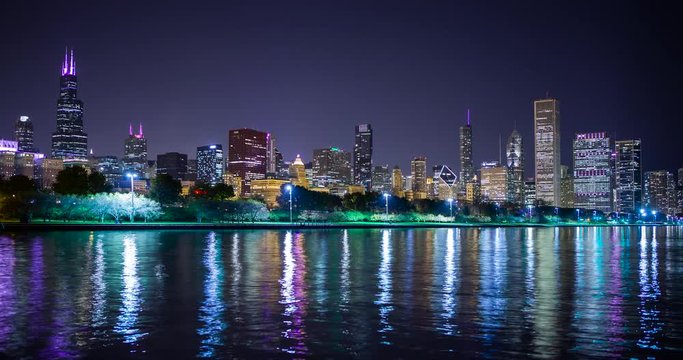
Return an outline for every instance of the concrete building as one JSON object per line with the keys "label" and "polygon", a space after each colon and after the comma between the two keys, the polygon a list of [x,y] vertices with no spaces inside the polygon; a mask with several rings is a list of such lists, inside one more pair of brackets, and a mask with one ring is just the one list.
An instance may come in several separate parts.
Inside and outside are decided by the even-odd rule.
{"label": "concrete building", "polygon": [[560,206],[560,183],[561,179],[560,160],[560,118],[559,101],[556,99],[542,99],[534,101],[535,166],[536,200],[552,206]]}
{"label": "concrete building", "polygon": [[499,162],[489,162],[482,164],[480,171],[480,192],[482,201],[502,203],[507,200],[507,180],[508,169],[504,166],[500,166]]}
{"label": "concrete building", "polygon": [[609,138],[604,131],[603,132],[590,133],[576,134],[573,144],[573,170],[574,177],[573,181],[575,204],[578,208],[599,210],[608,213],[612,210],[611,195],[611,180],[610,159],[612,155]]}
{"label": "concrete building", "polygon": [[411,162],[411,172],[412,182],[411,187],[413,194],[413,199],[426,199],[428,194],[427,177],[427,172],[426,157],[415,157]]}
{"label": "concrete building", "polygon": [[302,159],[298,153],[296,158],[290,166],[289,171],[292,184],[306,188],[309,188],[309,182],[306,173],[306,168],[304,163]]}

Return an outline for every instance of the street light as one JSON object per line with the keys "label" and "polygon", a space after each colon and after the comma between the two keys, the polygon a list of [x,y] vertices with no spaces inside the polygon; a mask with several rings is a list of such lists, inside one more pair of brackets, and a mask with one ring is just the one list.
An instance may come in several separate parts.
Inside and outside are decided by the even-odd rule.
{"label": "street light", "polygon": [[131,180],[131,212],[130,219],[131,223],[134,222],[134,180],[137,176],[138,175],[133,173],[129,173],[125,175]]}
{"label": "street light", "polygon": [[289,207],[290,219],[290,223],[294,222],[293,221],[293,213],[292,196],[293,188],[291,184],[287,184],[289,185],[286,185],[286,189],[289,193]]}
{"label": "street light", "polygon": [[452,219],[453,215],[453,198],[448,198],[447,201],[449,202],[450,212],[450,216]]}
{"label": "street light", "polygon": [[388,193],[384,193],[383,196],[385,200],[385,221],[389,222],[388,221],[388,200],[390,195]]}
{"label": "street light", "polygon": [[580,222],[580,209],[576,209],[577,217],[577,222]]}
{"label": "street light", "polygon": [[651,213],[653,217],[653,222],[656,222],[656,218],[657,212],[654,210],[652,210]]}
{"label": "street light", "polygon": [[530,205],[527,205],[529,217],[529,222],[531,222],[532,211],[533,209],[533,205],[529,204]]}

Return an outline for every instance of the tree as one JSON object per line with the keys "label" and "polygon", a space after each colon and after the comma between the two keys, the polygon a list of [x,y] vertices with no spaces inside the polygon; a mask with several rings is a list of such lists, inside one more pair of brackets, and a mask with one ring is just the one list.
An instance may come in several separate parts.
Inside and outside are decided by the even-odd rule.
{"label": "tree", "polygon": [[87,178],[88,184],[88,191],[90,194],[107,193],[112,191],[112,185],[108,183],[105,177],[101,172],[94,171],[89,174]]}
{"label": "tree", "polygon": [[153,182],[150,194],[151,198],[157,201],[162,205],[170,205],[178,202],[182,188],[181,181],[174,179],[171,175],[165,174],[159,174]]}
{"label": "tree", "polygon": [[38,195],[35,182],[24,175],[14,175],[7,180],[0,181],[0,192],[3,196],[1,207],[2,213],[6,216],[19,219],[22,222],[28,222],[32,219],[34,211],[39,207],[37,205]]}
{"label": "tree", "polygon": [[82,166],[71,166],[73,167],[68,167],[58,173],[55,184],[53,186],[54,192],[61,194],[69,194],[84,195],[88,193],[89,189],[87,171]]}
{"label": "tree", "polygon": [[209,190],[209,197],[213,199],[222,201],[227,200],[235,196],[234,192],[233,187],[223,183],[219,183],[212,186]]}

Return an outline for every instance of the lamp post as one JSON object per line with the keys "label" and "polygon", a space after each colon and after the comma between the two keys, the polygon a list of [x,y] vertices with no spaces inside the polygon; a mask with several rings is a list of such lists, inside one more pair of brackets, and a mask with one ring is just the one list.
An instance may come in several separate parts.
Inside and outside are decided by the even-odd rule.
{"label": "lamp post", "polygon": [[641,208],[640,211],[640,213],[643,223],[645,220],[646,213],[645,210]]}
{"label": "lamp post", "polygon": [[131,223],[134,222],[134,180],[137,176],[138,175],[133,173],[129,173],[125,175],[131,180],[131,212],[130,219]]}
{"label": "lamp post", "polygon": [[293,189],[291,184],[287,184],[289,185],[286,185],[286,189],[289,193],[289,211],[290,223],[293,223],[293,210],[292,195]]}
{"label": "lamp post", "polygon": [[658,213],[654,210],[652,210],[651,213],[653,217],[653,222],[656,222],[657,214]]}
{"label": "lamp post", "polygon": [[577,222],[580,222],[580,209],[576,209],[577,217]]}
{"label": "lamp post", "polygon": [[452,219],[453,215],[453,198],[448,198],[449,205],[450,211],[450,216]]}
{"label": "lamp post", "polygon": [[385,200],[385,221],[389,222],[388,221],[388,200],[390,195],[388,193],[384,193],[383,196]]}
{"label": "lamp post", "polygon": [[528,217],[530,223],[531,221],[533,207],[533,204],[532,206],[531,204],[527,206],[528,210]]}

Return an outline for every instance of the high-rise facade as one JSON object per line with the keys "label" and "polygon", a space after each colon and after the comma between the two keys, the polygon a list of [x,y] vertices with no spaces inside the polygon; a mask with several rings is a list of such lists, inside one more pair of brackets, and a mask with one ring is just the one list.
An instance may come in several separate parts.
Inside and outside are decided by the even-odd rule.
{"label": "high-rise facade", "polygon": [[574,207],[575,203],[574,182],[572,174],[569,170],[569,167],[565,165],[561,165],[560,178],[560,200],[559,207],[568,208]]}
{"label": "high-rise facade", "polygon": [[156,174],[167,174],[174,178],[174,179],[185,180],[186,178],[188,162],[188,155],[176,152],[168,152],[170,153],[159,154],[157,155],[156,168]]}
{"label": "high-rise facade", "polygon": [[524,200],[524,169],[523,165],[524,161],[523,142],[521,135],[514,129],[507,141],[506,152],[507,181],[506,200],[511,203],[518,204],[523,204]]}
{"label": "high-rise facade", "polygon": [[197,181],[207,184],[214,185],[223,182],[223,171],[224,167],[223,156],[223,150],[221,144],[212,144],[204,146],[197,147]]}
{"label": "high-rise facade", "polygon": [[57,105],[57,126],[56,130],[52,135],[52,158],[63,159],[66,164],[85,162],[87,158],[88,140],[87,135],[84,130],[83,119],[83,102],[77,98],[77,87],[76,65],[73,53],[73,49],[65,54],[65,58],[62,65],[60,81],[60,92]]}
{"label": "high-rise facade", "polygon": [[483,163],[480,172],[480,189],[479,189],[481,198],[485,201],[501,203],[507,201],[507,176],[508,172],[507,167],[501,165],[497,162],[489,162]]}
{"label": "high-rise facade", "polygon": [[405,193],[404,192],[404,184],[403,175],[401,170],[396,164],[392,170],[392,195],[400,197],[404,197]]}
{"label": "high-rise facade", "polygon": [[94,157],[94,165],[98,172],[99,172],[105,177],[107,182],[114,187],[119,187],[123,176],[123,170],[121,164],[119,160],[116,156],[104,155],[106,156],[100,156]]}
{"label": "high-rise facade", "polygon": [[241,187],[242,194],[250,194],[250,183],[252,179],[264,179],[268,169],[268,149],[270,142],[270,134],[252,129],[243,128],[230,130],[228,137],[228,162],[227,167],[228,171],[231,175],[239,177],[243,183]]}
{"label": "high-rise facade", "polygon": [[654,210],[666,214],[673,215],[676,213],[677,207],[675,183],[673,174],[664,170],[646,172],[644,178],[643,205],[649,210]]}
{"label": "high-rise facade", "polygon": [[37,151],[34,146],[34,127],[30,117],[26,116],[20,116],[15,125],[15,138],[18,144],[18,150],[21,152],[25,152],[32,153]]}
{"label": "high-rise facade", "polygon": [[353,155],[353,175],[355,184],[364,186],[368,191],[371,190],[372,172],[373,135],[372,129],[370,124],[360,124],[355,127],[355,139]]}
{"label": "high-rise facade", "polygon": [[615,193],[616,211],[635,213],[641,208],[642,202],[642,162],[641,142],[638,138],[633,140],[620,140],[615,142],[615,186],[616,190]]}
{"label": "high-rise facade", "polygon": [[372,173],[372,191],[379,193],[391,193],[392,189],[392,183],[391,172],[388,165],[382,165],[378,166],[374,166]]}
{"label": "high-rise facade", "polygon": [[559,101],[556,99],[542,99],[534,101],[535,166],[536,201],[541,201],[547,205],[556,206],[560,206],[560,184],[561,180],[560,167],[560,116]]}
{"label": "high-rise facade", "polygon": [[472,154],[472,129],[470,119],[470,112],[468,108],[467,113],[467,123],[459,128],[460,156],[460,180],[463,185],[474,180],[475,176]]}
{"label": "high-rise facade", "polygon": [[610,159],[612,155],[609,138],[604,131],[603,132],[590,133],[576,134],[573,144],[574,194],[575,206],[579,208],[600,210],[606,213],[612,211],[611,196],[611,182]]}
{"label": "high-rise facade", "polygon": [[426,199],[428,194],[427,177],[427,161],[426,157],[420,156],[414,158],[411,162],[411,171],[412,185],[411,187],[413,195],[413,199]]}
{"label": "high-rise facade", "polygon": [[125,170],[131,172],[136,172],[142,175],[147,168],[147,141],[144,136],[143,131],[142,124],[139,124],[138,134],[133,132],[132,123],[129,127],[129,134],[124,143],[124,156],[122,160]]}
{"label": "high-rise facade", "polygon": [[309,186],[308,178],[306,172],[306,166],[298,153],[297,156],[290,166],[289,170],[291,182],[296,186],[300,186],[306,188],[310,187]]}
{"label": "high-rise facade", "polygon": [[351,185],[351,154],[335,147],[329,147],[331,148],[317,149],[313,150],[312,173],[313,187],[326,187],[332,185]]}

